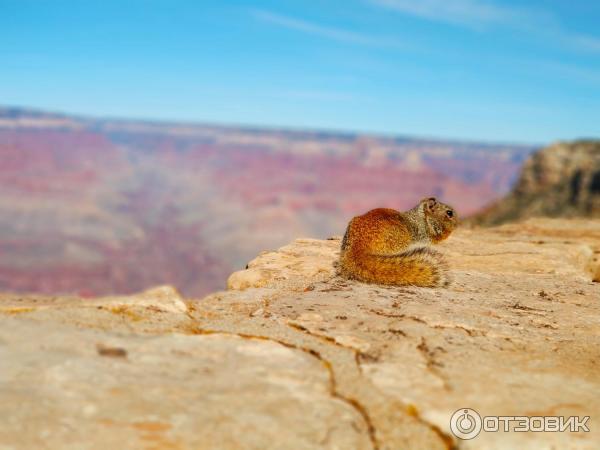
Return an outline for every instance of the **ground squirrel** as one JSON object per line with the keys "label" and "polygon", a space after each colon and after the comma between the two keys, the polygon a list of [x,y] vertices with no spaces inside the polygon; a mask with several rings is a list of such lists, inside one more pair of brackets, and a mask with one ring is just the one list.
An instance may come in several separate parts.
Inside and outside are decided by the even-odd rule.
{"label": "ground squirrel", "polygon": [[345,277],[365,282],[389,285],[412,285],[430,287],[447,286],[449,282],[445,260],[439,252],[427,246],[432,243],[437,243],[447,238],[457,225],[457,217],[453,208],[431,197],[422,200],[417,206],[405,212],[381,208],[372,210],[363,215],[355,217],[349,223],[342,242],[340,260],[340,274]]}

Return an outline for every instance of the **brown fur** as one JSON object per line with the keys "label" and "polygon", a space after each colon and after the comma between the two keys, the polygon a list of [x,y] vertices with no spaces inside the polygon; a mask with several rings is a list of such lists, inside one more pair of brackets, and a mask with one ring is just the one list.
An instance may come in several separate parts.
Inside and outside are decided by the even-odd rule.
{"label": "brown fur", "polygon": [[390,285],[411,285],[431,287],[444,286],[449,283],[446,263],[440,253],[428,247],[447,238],[457,225],[456,213],[451,207],[438,201],[434,198],[426,198],[411,210],[402,213],[391,209],[374,209],[361,216],[357,216],[350,221],[343,239],[340,260],[340,274],[348,278],[370,283]]}

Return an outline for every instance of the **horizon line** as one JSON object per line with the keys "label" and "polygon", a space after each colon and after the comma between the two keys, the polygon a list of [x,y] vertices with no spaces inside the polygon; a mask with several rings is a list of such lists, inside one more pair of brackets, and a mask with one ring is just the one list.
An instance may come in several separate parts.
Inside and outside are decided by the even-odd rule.
{"label": "horizon line", "polygon": [[418,141],[443,142],[449,142],[457,144],[473,144],[489,146],[503,146],[536,147],[541,148],[556,142],[567,142],[579,140],[595,139],[591,137],[582,137],[566,141],[558,139],[550,142],[503,141],[492,139],[479,140],[466,137],[447,137],[431,135],[423,135],[367,130],[360,130],[348,128],[330,128],[308,127],[280,124],[260,124],[244,122],[215,122],[208,120],[195,119],[159,118],[132,116],[128,117],[108,114],[90,114],[43,108],[35,106],[9,105],[0,104],[0,111],[13,109],[19,111],[45,114],[57,117],[78,119],[83,121],[126,122],[141,123],[159,125],[189,125],[229,129],[238,129],[246,131],[282,132],[293,133],[308,133],[334,135],[350,137],[373,137],[385,139],[408,139]]}

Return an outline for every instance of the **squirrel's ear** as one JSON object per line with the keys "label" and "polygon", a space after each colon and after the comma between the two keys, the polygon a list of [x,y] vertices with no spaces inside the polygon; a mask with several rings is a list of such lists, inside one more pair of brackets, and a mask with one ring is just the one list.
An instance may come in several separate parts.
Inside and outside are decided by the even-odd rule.
{"label": "squirrel's ear", "polygon": [[428,197],[430,198],[426,198],[421,201],[424,205],[425,210],[432,212],[437,203],[437,201],[435,197]]}

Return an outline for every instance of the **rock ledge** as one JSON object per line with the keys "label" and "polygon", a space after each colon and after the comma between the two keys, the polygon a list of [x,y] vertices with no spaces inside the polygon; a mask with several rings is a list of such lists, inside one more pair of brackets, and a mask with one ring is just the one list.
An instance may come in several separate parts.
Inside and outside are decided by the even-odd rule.
{"label": "rock ledge", "polygon": [[[340,240],[299,239],[275,252],[266,252],[229,278],[227,291],[214,293],[201,300],[185,299],[168,286],[132,296],[95,299],[0,295],[0,395],[0,449],[53,448],[119,449],[156,448],[356,449],[515,448],[600,448],[600,301],[599,279],[600,221],[536,220],[483,230],[460,230],[438,248],[449,258],[454,282],[448,289],[392,288],[362,284],[337,278],[334,267]],[[467,407],[477,410],[480,415],[535,415],[590,416],[590,433],[482,433],[471,441],[459,441],[450,434],[449,419],[455,410]]]}

